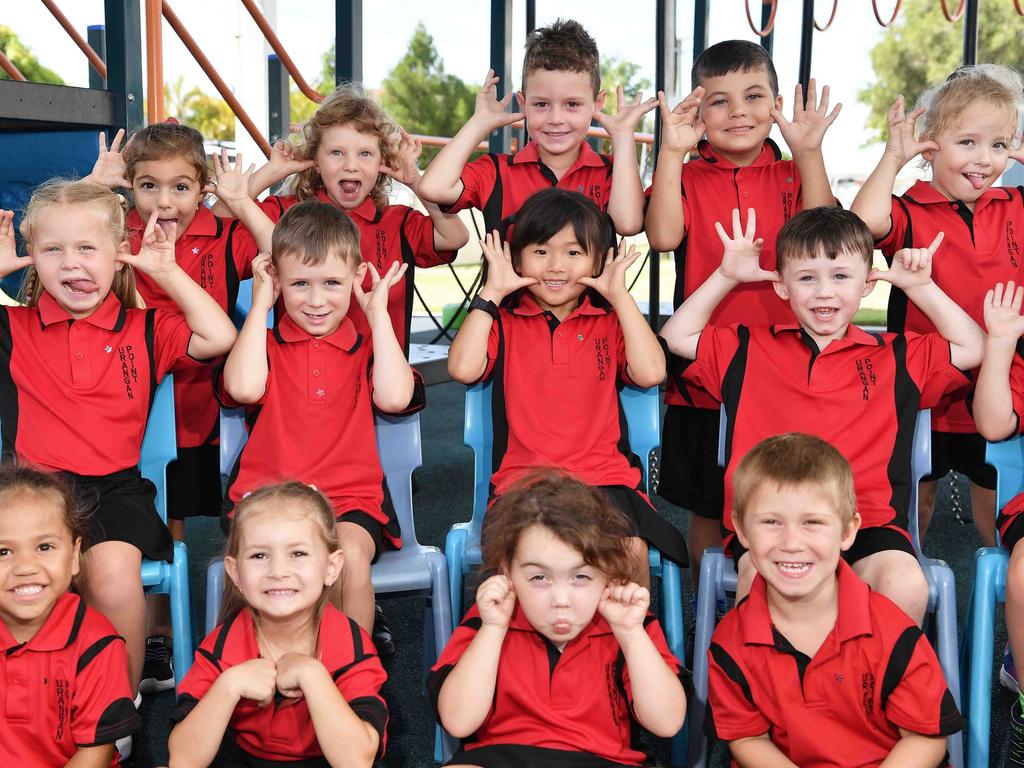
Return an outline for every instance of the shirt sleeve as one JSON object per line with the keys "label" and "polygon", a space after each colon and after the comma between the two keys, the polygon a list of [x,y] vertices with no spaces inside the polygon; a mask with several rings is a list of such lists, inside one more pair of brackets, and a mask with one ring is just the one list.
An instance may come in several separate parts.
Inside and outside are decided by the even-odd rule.
{"label": "shirt sleeve", "polygon": [[716,629],[708,654],[708,703],[704,726],[705,732],[722,740],[729,741],[762,735],[770,730],[771,724],[761,713],[754,701],[746,673],[741,665],[715,640],[721,635]]}
{"label": "shirt sleeve", "polygon": [[937,333],[917,334],[911,332],[906,334],[906,364],[908,371],[921,393],[920,409],[937,407],[942,401],[965,391],[971,385],[971,378],[951,364],[950,343]]}
{"label": "shirt sleeve", "polygon": [[416,266],[426,268],[453,262],[457,255],[457,251],[440,251],[435,248],[434,229],[434,224],[431,218],[418,210],[410,209],[405,216],[402,226],[402,236],[405,242],[410,246]]}
{"label": "shirt sleeve", "polygon": [[71,725],[74,742],[80,748],[109,744],[142,728],[142,722],[135,708],[128,682],[128,661],[124,640],[113,633],[94,640],[94,642],[79,655],[78,668],[72,700]]}
{"label": "shirt sleeve", "polygon": [[192,333],[183,314],[160,309],[145,310],[150,314],[147,318],[147,338],[152,322],[152,352],[157,380],[162,379],[165,374],[178,364],[200,366],[209,361],[199,361],[189,356],[188,349]]}
{"label": "shirt sleeve", "polygon": [[1024,415],[1024,357],[1022,354],[1021,342],[1018,342],[1018,347],[1011,364],[1009,379],[1013,409],[1018,421],[1018,432],[1020,431],[1021,425],[1021,416]]}
{"label": "shirt sleeve", "polygon": [[927,639],[917,626],[908,626],[898,638],[891,651],[884,675],[880,702],[889,721],[898,727],[927,736],[947,736],[963,729],[965,723],[956,706],[936,655]]}
{"label": "shirt sleeve", "polygon": [[451,671],[459,661],[480,628],[482,623],[475,603],[452,634],[439,659],[431,669],[426,684],[428,694],[435,712],[437,713],[439,696],[444,683]]}
{"label": "shirt sleeve", "polygon": [[[353,647],[360,650],[353,662],[331,673],[340,693],[358,717],[369,724],[379,733],[378,760],[384,755],[386,744],[386,730],[388,719],[388,709],[380,691],[387,677],[379,658],[373,650],[373,642],[369,635],[351,620],[350,624],[353,634]],[[362,653],[362,649],[372,649],[369,653]]]}
{"label": "shirt sleeve", "polygon": [[177,704],[170,716],[173,723],[181,722],[191,711],[212,686],[223,670],[218,662],[214,660],[210,647],[223,628],[218,626],[203,642],[195,653],[193,663],[185,677],[179,682]]}
{"label": "shirt sleeve", "polygon": [[497,155],[484,155],[464,166],[460,179],[463,185],[463,190],[460,196],[453,204],[446,206],[441,206],[441,210],[446,213],[454,213],[471,207],[482,210],[484,204],[493,190],[497,179]]}
{"label": "shirt sleeve", "polygon": [[683,376],[685,382],[698,387],[720,402],[723,400],[722,388],[724,375],[739,346],[739,337],[741,326],[734,325],[724,326],[707,325],[700,335],[696,359],[687,367]]}
{"label": "shirt sleeve", "polygon": [[875,241],[875,245],[890,261],[895,252],[903,247],[909,223],[909,214],[896,195],[891,197],[890,230],[881,238]]}

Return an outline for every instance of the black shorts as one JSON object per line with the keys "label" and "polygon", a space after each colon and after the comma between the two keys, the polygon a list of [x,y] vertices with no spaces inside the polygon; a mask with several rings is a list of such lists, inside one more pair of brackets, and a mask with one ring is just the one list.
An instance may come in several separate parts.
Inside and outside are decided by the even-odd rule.
{"label": "black shorts", "polygon": [[599,486],[614,506],[620,510],[629,518],[638,536],[660,551],[663,556],[685,568],[689,566],[689,555],[685,537],[675,526],[664,518],[660,514],[641,493],[636,490],[623,485]]}
{"label": "black shorts", "polygon": [[220,469],[220,449],[218,445],[205,445],[195,447],[178,449],[178,458],[167,466],[168,517],[174,519],[202,516],[220,516],[222,497]]}
{"label": "black shorts", "polygon": [[468,750],[460,748],[446,765],[472,765],[484,768],[521,768],[526,765],[532,768],[608,768],[627,765],[610,761],[589,753],[512,744],[482,746]]}
{"label": "black shorts", "polygon": [[996,490],[996,470],[985,462],[986,441],[978,433],[955,433],[941,432],[933,430],[931,437],[932,472],[923,478],[924,482],[941,479],[952,469],[965,475],[976,485],[989,490]]}
{"label": "black shorts", "polygon": [[[879,552],[892,550],[905,552],[916,558],[911,539],[907,533],[896,525],[887,525],[859,530],[852,546],[842,554],[843,559],[850,565],[868,556]],[[733,532],[726,537],[725,552],[731,556],[738,571],[739,559],[747,552]]]}
{"label": "black shorts", "polygon": [[111,541],[120,541],[136,546],[148,559],[173,561],[173,540],[167,527],[161,519],[155,507],[156,486],[142,475],[135,467],[102,476],[88,476],[67,472],[60,473],[67,481],[88,512],[86,539],[90,545]]}
{"label": "black shorts", "polygon": [[683,508],[700,517],[717,520],[722,520],[724,504],[724,482],[725,470],[718,463],[720,416],[719,410],[669,405],[664,417],[658,490],[658,495],[675,505]]}

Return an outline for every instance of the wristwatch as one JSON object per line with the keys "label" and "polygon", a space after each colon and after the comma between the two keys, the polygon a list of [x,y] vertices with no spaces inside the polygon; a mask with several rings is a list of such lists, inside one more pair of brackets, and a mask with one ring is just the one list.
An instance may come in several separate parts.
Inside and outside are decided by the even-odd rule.
{"label": "wristwatch", "polygon": [[492,301],[482,298],[478,295],[475,295],[469,305],[469,310],[481,310],[490,315],[493,319],[497,320],[499,316],[498,306]]}

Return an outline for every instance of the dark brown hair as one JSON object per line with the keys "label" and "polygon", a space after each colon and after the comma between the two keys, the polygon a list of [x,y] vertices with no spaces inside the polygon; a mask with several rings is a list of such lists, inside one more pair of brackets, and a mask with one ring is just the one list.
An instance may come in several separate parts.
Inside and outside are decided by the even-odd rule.
{"label": "dark brown hair", "polygon": [[779,231],[776,243],[777,270],[781,273],[786,263],[794,259],[804,259],[824,257],[834,260],[842,253],[847,252],[861,255],[866,265],[870,268],[873,256],[874,242],[870,231],[865,223],[856,215],[837,206],[822,206],[801,211],[786,222]]}
{"label": "dark brown hair", "polygon": [[481,537],[482,558],[485,569],[495,573],[508,567],[514,557],[521,533],[533,526],[541,526],[581,554],[584,562],[605,574],[611,582],[623,583],[635,580],[639,565],[628,547],[628,539],[636,536],[632,525],[622,512],[612,505],[601,491],[557,470],[551,469],[539,469],[532,471],[496,500],[487,512]]}
{"label": "dark brown hair", "polygon": [[582,194],[557,188],[548,188],[531,195],[515,215],[510,247],[514,269],[519,271],[521,263],[521,252],[528,246],[546,242],[567,226],[572,226],[577,242],[594,258],[594,276],[599,275],[603,270],[608,251],[615,246],[614,227],[609,216],[601,211],[594,202]]}
{"label": "dark brown hair", "polygon": [[523,65],[521,87],[525,94],[528,75],[539,69],[554,71],[583,72],[589,75],[595,100],[601,88],[601,81],[599,51],[595,40],[578,21],[558,19],[548,26],[537,29],[528,36]]}
{"label": "dark brown hair", "polygon": [[722,76],[737,71],[748,72],[764,68],[768,76],[773,96],[777,96],[779,90],[777,73],[771,57],[764,47],[752,42],[741,40],[727,40],[715,44],[704,50],[693,63],[691,70],[691,88],[703,85],[707,78]]}
{"label": "dark brown hair", "polygon": [[149,125],[135,133],[123,151],[127,179],[134,181],[138,163],[180,158],[187,162],[195,171],[197,180],[201,188],[206,187],[210,181],[211,175],[201,133],[193,127],[184,124],[163,122]]}
{"label": "dark brown hair", "polygon": [[330,254],[338,257],[355,269],[361,261],[359,238],[359,232],[349,217],[336,207],[317,200],[307,200],[293,206],[286,211],[275,227],[272,236],[272,259],[276,266],[283,257],[296,257],[305,265],[318,265],[323,263]]}
{"label": "dark brown hair", "polygon": [[60,509],[64,523],[71,534],[72,541],[81,540],[83,552],[87,545],[86,541],[88,512],[81,504],[66,481],[57,473],[44,472],[19,464],[11,459],[0,462],[0,511],[8,499],[14,496],[29,495],[41,501],[53,503]]}

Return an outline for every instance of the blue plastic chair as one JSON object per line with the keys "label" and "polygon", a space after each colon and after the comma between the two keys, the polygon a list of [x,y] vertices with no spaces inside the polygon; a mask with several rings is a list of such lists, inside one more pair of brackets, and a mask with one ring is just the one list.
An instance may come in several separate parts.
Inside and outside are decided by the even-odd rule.
{"label": "blue plastic chair", "polygon": [[[452,613],[449,598],[447,561],[438,548],[419,544],[416,535],[413,513],[411,480],[413,471],[422,465],[420,425],[419,415],[403,416],[376,414],[376,435],[378,450],[393,505],[400,524],[403,545],[400,550],[383,552],[370,572],[376,595],[406,596],[425,595],[430,599],[430,609],[424,612],[424,667],[428,671],[448,643],[452,630]],[[217,557],[207,568],[206,633],[215,629],[224,583],[223,558]],[[221,429],[221,462],[240,453],[246,435],[240,415],[222,412]],[[454,752],[457,742],[438,728],[435,740],[435,758],[445,762]]]}
{"label": "blue plastic chair", "polygon": [[[977,549],[975,556],[974,582],[965,619],[965,629],[961,658],[963,682],[968,692],[968,768],[985,768],[989,765],[993,653],[996,603],[1005,603],[1009,552],[1000,546]],[[1018,436],[1002,442],[987,444],[986,462],[997,469],[996,507],[999,511],[1024,488],[1024,438]]]}
{"label": "blue plastic chair", "polygon": [[[474,485],[472,518],[469,522],[456,524],[448,532],[445,542],[445,553],[449,566],[450,598],[455,622],[461,621],[463,581],[465,574],[482,563],[480,540],[488,499],[491,474],[493,437],[491,407],[491,382],[467,386],[465,405],[464,443],[474,450]],[[644,484],[647,488],[651,453],[660,445],[660,401],[658,388],[642,389],[625,386],[619,394],[627,420],[631,450],[642,460]],[[655,548],[649,547],[650,574],[661,579],[661,620],[670,650],[681,660],[684,653],[684,637],[681,590],[681,574],[679,566],[664,558]],[[672,740],[672,765],[684,765],[686,753],[686,725],[679,735]]]}
{"label": "blue plastic chair", "polygon": [[[142,584],[147,594],[169,594],[173,638],[173,661],[176,680],[180,683],[191,666],[193,659],[193,643],[187,547],[184,542],[174,541],[173,563],[143,559],[141,569]],[[151,407],[140,455],[140,473],[155,484],[157,490],[155,504],[162,520],[167,523],[167,492],[166,473],[167,465],[177,458],[175,419],[173,391],[173,378],[171,374],[165,376],[157,388]]]}
{"label": "blue plastic chair", "polygon": [[[955,579],[951,568],[943,561],[927,557],[921,552],[918,528],[918,482],[931,470],[931,445],[930,410],[918,411],[912,452],[910,509],[908,514],[911,534],[917,556],[928,582],[929,590],[927,613],[934,616],[932,631],[934,645],[951,693],[959,707],[961,701],[958,653]],[[721,547],[706,549],[701,561],[696,616],[693,667],[694,695],[689,707],[695,722],[703,722],[708,694],[708,665],[707,654],[716,622],[716,604],[736,594],[737,575],[731,558],[726,558]],[[690,741],[689,764],[691,768],[705,768],[711,745],[707,738],[695,738]],[[948,738],[951,765],[955,768],[963,768],[963,741],[961,732]],[[720,465],[725,466],[726,415],[723,407],[721,414],[718,460]]]}

